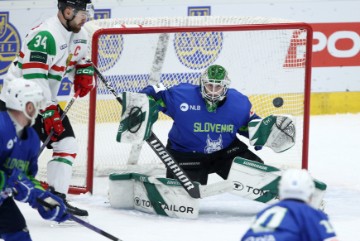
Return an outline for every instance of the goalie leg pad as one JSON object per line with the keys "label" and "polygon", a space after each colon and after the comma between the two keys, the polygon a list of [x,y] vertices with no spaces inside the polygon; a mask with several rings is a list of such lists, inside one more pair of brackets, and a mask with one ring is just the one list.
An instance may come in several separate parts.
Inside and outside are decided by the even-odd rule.
{"label": "goalie leg pad", "polygon": [[[191,198],[178,181],[173,179],[165,178],[158,178],[137,173],[126,173],[122,174],[111,174],[110,177],[111,186],[110,184],[109,195],[110,203],[112,207],[128,208],[132,207],[139,211],[172,217],[194,219],[198,217],[199,209],[198,199]],[[122,185],[127,182],[129,185],[125,189]],[[131,187],[133,192],[129,191]],[[128,198],[124,198],[123,196],[128,196]],[[132,182],[133,186],[129,183]]]}
{"label": "goalie leg pad", "polygon": [[110,174],[109,179],[109,185],[108,196],[111,207],[116,208],[130,209],[134,208],[134,180],[132,180],[131,176],[132,175],[128,173],[123,175],[115,174]]}
{"label": "goalie leg pad", "polygon": [[206,185],[201,185],[200,188],[200,192],[201,198],[217,195],[224,193],[231,192],[233,189],[233,182],[229,180],[224,180],[222,181],[221,181]]}
{"label": "goalie leg pad", "polygon": [[[233,188],[232,193],[254,201],[270,204],[274,203],[279,200],[278,191],[278,184],[281,178],[281,176],[284,170],[279,169],[275,167],[256,162],[239,157],[236,157],[230,170],[228,181],[229,180],[233,181]],[[326,190],[326,184],[314,179],[316,190],[310,203],[314,208],[318,208],[321,206],[322,200]]]}

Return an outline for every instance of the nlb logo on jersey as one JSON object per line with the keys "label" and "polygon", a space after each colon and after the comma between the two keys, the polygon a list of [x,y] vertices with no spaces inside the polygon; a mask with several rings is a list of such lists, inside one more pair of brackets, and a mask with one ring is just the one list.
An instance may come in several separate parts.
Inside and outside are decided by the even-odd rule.
{"label": "nlb logo on jersey", "polygon": [[17,141],[17,137],[15,137],[14,140],[10,139],[7,144],[8,145],[6,145],[8,150],[10,150],[14,147],[14,143],[18,142]]}
{"label": "nlb logo on jersey", "polygon": [[189,111],[187,110],[191,110],[200,111],[201,110],[201,106],[199,105],[190,105],[186,103],[182,103],[180,106],[180,110],[184,112]]}

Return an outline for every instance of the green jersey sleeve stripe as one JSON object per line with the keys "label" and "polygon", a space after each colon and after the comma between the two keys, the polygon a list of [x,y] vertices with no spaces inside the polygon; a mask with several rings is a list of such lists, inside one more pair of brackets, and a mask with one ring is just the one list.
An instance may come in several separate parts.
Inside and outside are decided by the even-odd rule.
{"label": "green jersey sleeve stripe", "polygon": [[62,79],[62,76],[61,75],[57,75],[51,74],[49,72],[48,77],[49,79],[53,79],[59,81],[63,80]]}

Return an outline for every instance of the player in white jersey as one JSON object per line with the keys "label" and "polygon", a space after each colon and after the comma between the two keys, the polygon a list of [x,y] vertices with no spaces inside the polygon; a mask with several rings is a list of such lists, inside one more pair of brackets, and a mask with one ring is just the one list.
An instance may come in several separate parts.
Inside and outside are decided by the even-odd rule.
{"label": "player in white jersey", "polygon": [[[67,116],[61,121],[62,110],[58,104],[57,97],[60,88],[61,82],[64,77],[68,77],[73,83],[75,92],[79,92],[80,97],[87,95],[93,87],[93,77],[94,71],[92,65],[86,62],[88,54],[88,44],[89,40],[86,32],[82,27],[93,12],[93,7],[90,0],[58,0],[58,14],[46,20],[38,26],[31,29],[24,39],[21,51],[12,63],[4,80],[4,84],[0,98],[5,103],[4,94],[6,92],[8,84],[20,77],[30,81],[36,82],[43,90],[47,102],[47,106],[39,115],[34,126],[42,141],[44,142],[53,128],[54,133],[47,147],[53,150],[53,155],[47,166],[47,181],[53,192],[64,199],[69,211],[75,215],[84,216],[88,215],[87,211],[76,208],[66,202],[66,194],[68,191],[72,174],[72,164],[76,157],[78,148],[72,127]],[[2,103],[0,107],[4,110],[6,104]]]}

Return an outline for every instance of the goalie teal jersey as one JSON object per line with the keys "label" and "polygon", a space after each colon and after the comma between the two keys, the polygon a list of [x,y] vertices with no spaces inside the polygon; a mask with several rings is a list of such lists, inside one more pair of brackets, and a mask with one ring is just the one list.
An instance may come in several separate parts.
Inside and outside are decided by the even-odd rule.
{"label": "goalie teal jersey", "polygon": [[[200,86],[184,83],[156,93],[151,85],[141,91],[152,96],[157,100],[161,98],[164,103],[162,111],[174,120],[173,125],[169,133],[169,140],[173,149],[182,152],[195,152],[208,154],[222,149],[227,147],[233,142],[236,137],[236,133],[243,127],[247,128],[248,122],[253,119],[259,117],[251,112],[252,105],[247,97],[234,89],[229,89],[226,95],[226,100],[221,104],[217,108],[214,112],[208,112],[205,102],[201,95]],[[246,136],[247,131],[240,133]]]}
{"label": "goalie teal jersey", "polygon": [[[33,128],[24,128],[24,132],[22,138],[18,138],[13,124],[7,111],[2,111],[0,114],[0,127],[1,125],[0,134],[0,174],[11,175],[13,169],[16,168],[22,170],[29,176],[34,177],[38,170],[37,160],[40,144],[39,138],[37,134]],[[38,145],[34,145],[34,143],[38,143]]]}
{"label": "goalie teal jersey", "polygon": [[283,200],[278,203],[273,205],[258,213],[255,220],[249,229],[242,238],[241,241],[267,240],[276,241],[337,241],[336,235],[332,227],[326,214],[300,201],[294,200]]}

